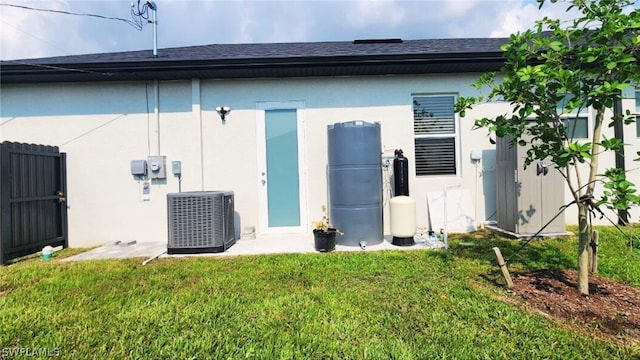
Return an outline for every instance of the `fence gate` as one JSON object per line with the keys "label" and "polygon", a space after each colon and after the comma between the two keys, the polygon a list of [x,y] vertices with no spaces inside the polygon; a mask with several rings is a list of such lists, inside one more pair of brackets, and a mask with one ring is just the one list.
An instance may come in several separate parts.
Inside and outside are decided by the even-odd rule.
{"label": "fence gate", "polygon": [[1,142],[0,147],[0,264],[5,264],[11,259],[40,251],[45,245],[68,247],[67,209],[65,196],[67,192],[66,175],[66,153],[60,153],[58,147],[7,142]]}

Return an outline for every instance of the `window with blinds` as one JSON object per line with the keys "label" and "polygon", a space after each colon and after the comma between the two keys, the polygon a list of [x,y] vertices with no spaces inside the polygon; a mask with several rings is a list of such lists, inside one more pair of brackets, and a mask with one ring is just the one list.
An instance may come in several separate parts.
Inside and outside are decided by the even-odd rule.
{"label": "window with blinds", "polygon": [[415,143],[415,167],[417,176],[442,175],[456,175],[456,140],[457,132],[454,109],[455,97],[451,95],[441,95],[439,96],[414,96],[413,101],[414,131]]}

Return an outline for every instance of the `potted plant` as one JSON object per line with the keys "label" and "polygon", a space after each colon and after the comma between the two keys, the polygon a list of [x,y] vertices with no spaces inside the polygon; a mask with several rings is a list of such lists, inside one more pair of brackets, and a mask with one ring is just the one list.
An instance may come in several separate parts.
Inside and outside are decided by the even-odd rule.
{"label": "potted plant", "polygon": [[338,229],[333,228],[330,222],[326,211],[327,209],[325,205],[322,205],[322,220],[313,222],[313,231],[314,237],[315,249],[320,252],[329,252],[334,250],[336,241],[336,234],[341,233]]}

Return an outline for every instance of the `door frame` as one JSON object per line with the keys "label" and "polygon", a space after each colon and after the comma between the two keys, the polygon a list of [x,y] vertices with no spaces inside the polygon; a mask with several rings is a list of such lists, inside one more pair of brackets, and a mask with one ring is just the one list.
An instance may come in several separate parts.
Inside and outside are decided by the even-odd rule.
{"label": "door frame", "polygon": [[[263,234],[304,233],[308,232],[307,189],[306,152],[304,111],[305,107],[304,101],[286,101],[282,102],[256,102],[256,128],[257,150],[257,171],[258,203],[260,231]],[[287,227],[269,227],[268,199],[267,188],[268,184],[264,185],[261,181],[266,180],[266,143],[265,132],[266,110],[296,110],[297,130],[298,160],[298,170],[300,225]]]}

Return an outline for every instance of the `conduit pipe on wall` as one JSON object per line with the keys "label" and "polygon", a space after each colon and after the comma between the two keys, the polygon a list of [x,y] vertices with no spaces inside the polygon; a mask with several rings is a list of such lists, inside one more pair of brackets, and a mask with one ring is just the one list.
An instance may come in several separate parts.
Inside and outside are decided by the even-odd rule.
{"label": "conduit pipe on wall", "polygon": [[191,91],[192,99],[191,97],[192,107],[192,115],[196,123],[199,124],[200,140],[200,170],[201,190],[204,191],[204,145],[203,122],[201,102],[201,86],[200,79],[193,78],[191,82]]}
{"label": "conduit pipe on wall", "polygon": [[444,222],[443,227],[440,231],[442,235],[444,244],[445,244],[445,249],[449,249],[448,242],[448,203],[447,194],[450,189],[458,188],[462,188],[462,184],[454,184],[456,185],[446,186],[443,191],[444,197]]}
{"label": "conduit pipe on wall", "polygon": [[159,155],[161,154],[160,131],[160,121],[159,102],[160,98],[159,93],[159,81],[155,79],[154,83],[155,103],[154,109],[154,113],[156,120],[157,143],[157,150],[156,154]]}

